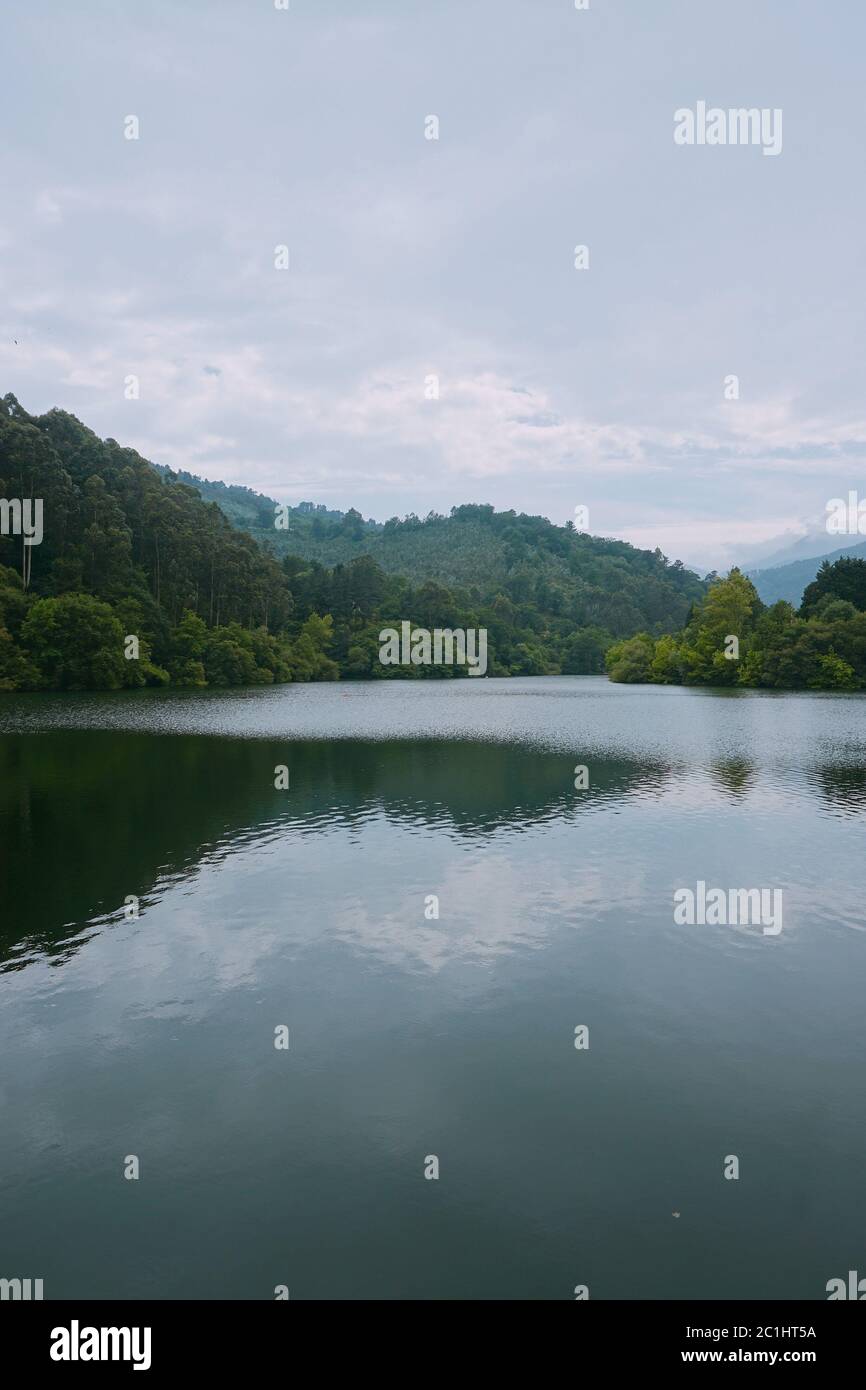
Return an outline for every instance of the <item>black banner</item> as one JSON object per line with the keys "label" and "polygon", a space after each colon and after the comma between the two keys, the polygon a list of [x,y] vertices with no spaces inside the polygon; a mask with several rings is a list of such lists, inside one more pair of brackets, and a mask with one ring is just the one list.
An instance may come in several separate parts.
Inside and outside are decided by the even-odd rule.
{"label": "black banner", "polygon": [[[865,1325],[860,1309],[844,1302],[576,1302],[566,1309],[549,1303],[441,1302],[425,1303],[296,1301],[270,1303],[238,1302],[7,1302],[0,1305],[4,1353],[14,1352],[21,1368],[59,1376],[93,1375],[104,1369],[156,1377],[186,1371],[207,1375],[247,1372],[266,1360],[299,1368],[298,1354],[312,1355],[323,1368],[339,1359],[344,1347],[357,1373],[364,1372],[362,1361],[391,1362],[393,1340],[370,1352],[369,1332],[392,1338],[418,1335],[424,1369],[428,1374],[441,1356],[443,1368],[453,1374],[457,1350],[448,1333],[471,1338],[475,1354],[496,1364],[520,1345],[527,1354],[533,1345],[547,1357],[557,1350],[611,1371],[638,1368],[648,1371],[712,1364],[755,1366],[803,1365],[826,1373],[855,1370],[860,1359]],[[542,1343],[526,1341],[541,1332]]]}

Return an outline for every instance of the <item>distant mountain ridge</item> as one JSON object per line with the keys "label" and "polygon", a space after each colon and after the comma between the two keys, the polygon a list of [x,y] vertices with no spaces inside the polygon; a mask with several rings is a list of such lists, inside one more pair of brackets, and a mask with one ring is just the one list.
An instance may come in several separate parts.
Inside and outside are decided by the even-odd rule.
{"label": "distant mountain ridge", "polygon": [[837,546],[838,537],[830,535],[822,525],[783,543],[784,537],[777,536],[758,545],[735,546],[732,552],[732,563],[743,572],[776,568],[801,560],[825,556]]}
{"label": "distant mountain ridge", "polygon": [[822,553],[783,565],[745,571],[755,586],[762,601],[769,606],[781,600],[789,601],[796,609],[800,605],[805,588],[814,580],[821,565],[825,560],[832,564],[843,557],[866,558],[866,540],[828,553]]}
{"label": "distant mountain ridge", "polygon": [[702,596],[707,585],[680,561],[669,562],[660,550],[638,550],[628,542],[578,533],[570,523],[559,527],[544,517],[494,509],[490,504],[466,504],[452,508],[449,517],[434,513],[379,522],[365,519],[356,511],[338,512],[307,502],[288,509],[289,529],[275,527],[277,501],[244,487],[211,482],[189,473],[160,468],[165,477],[195,488],[205,501],[215,502],[234,525],[245,530],[279,558],[293,557],[332,569],[369,555],[386,574],[410,576],[414,582],[426,581],[469,589],[492,598],[498,591],[578,627],[598,627],[614,635],[641,628],[670,631],[685,620],[692,603]]}

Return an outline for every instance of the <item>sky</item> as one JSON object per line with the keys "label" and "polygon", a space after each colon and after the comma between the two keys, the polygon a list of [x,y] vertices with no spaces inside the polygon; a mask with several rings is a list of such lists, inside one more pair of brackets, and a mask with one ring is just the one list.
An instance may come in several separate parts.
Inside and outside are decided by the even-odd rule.
{"label": "sky", "polygon": [[[249,486],[294,505],[303,499],[380,518],[483,501],[564,522],[585,506],[592,533],[621,537],[706,570],[751,561],[808,532],[824,534],[827,501],[866,486],[864,116],[862,68],[866,6],[851,0],[587,0],[397,0],[232,0],[6,0],[0,104],[0,395],[11,390],[32,414],[57,406],[158,463]],[[760,145],[675,143],[676,111],[706,107],[781,110],[781,151],[768,156]],[[575,247],[588,247],[587,268],[575,268]]]}

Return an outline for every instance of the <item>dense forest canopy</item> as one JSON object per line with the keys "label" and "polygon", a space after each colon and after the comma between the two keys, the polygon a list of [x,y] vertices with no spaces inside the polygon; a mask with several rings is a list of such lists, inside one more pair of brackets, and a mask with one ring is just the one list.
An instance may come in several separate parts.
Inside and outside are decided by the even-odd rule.
{"label": "dense forest canopy", "polygon": [[195,488],[205,500],[216,502],[228,517],[280,557],[288,554],[331,567],[369,554],[386,573],[415,576],[447,585],[479,586],[484,597],[492,597],[502,588],[519,602],[525,598],[546,612],[565,614],[580,626],[594,624],[615,635],[634,629],[640,618],[654,630],[671,630],[684,620],[690,605],[704,590],[699,578],[678,561],[670,564],[660,551],[639,551],[626,542],[576,532],[573,525],[557,526],[544,517],[497,511],[489,504],[467,504],[452,508],[449,517],[431,511],[424,519],[413,514],[381,523],[365,519],[356,511],[334,512],[308,502],[289,509],[288,530],[275,526],[276,501],[243,487],[214,483],[187,473],[164,472]]}
{"label": "dense forest canopy", "polygon": [[[45,528],[41,544],[27,547],[19,534],[0,535],[0,689],[114,689],[145,684],[226,685],[295,680],[461,674],[456,668],[384,667],[378,659],[380,629],[408,620],[422,628],[487,628],[490,675],[598,672],[613,641],[641,631],[657,638],[680,629],[707,587],[679,563],[618,541],[595,538],[535,517],[475,505],[452,508],[451,515],[374,522],[305,502],[291,511],[289,530],[277,529],[274,503],[248,489],[209,483],[157,467],[112,439],[101,440],[75,417],[58,409],[33,417],[9,394],[0,403],[0,498],[41,498]],[[128,659],[130,635],[139,643],[135,659]]]}
{"label": "dense forest canopy", "polygon": [[751,580],[734,568],[726,579],[717,579],[695,606],[683,632],[656,637],[645,631],[610,646],[605,656],[610,679],[620,682],[850,691],[866,687],[866,559],[845,556],[834,563],[824,560],[814,581],[806,587],[799,613],[784,599],[766,607]]}

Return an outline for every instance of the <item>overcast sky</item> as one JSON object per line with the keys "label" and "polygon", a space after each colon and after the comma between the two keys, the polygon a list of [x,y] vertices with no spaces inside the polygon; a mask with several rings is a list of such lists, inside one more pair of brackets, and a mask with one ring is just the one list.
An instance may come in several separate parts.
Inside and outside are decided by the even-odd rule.
{"label": "overcast sky", "polygon": [[[866,6],[853,0],[596,0],[583,12],[570,0],[293,0],[287,13],[268,0],[8,0],[4,6],[0,162],[0,381],[33,413],[58,405],[155,461],[254,487],[292,503],[307,499],[381,518],[479,500],[564,520],[586,504],[593,533],[621,536],[697,565],[722,567],[765,538],[823,524],[826,500],[858,487],[866,497],[864,361],[864,51]],[[675,145],[674,110],[707,106],[782,108],[783,147],[776,158],[753,146]],[[589,246],[589,269],[574,269],[575,245]],[[127,376],[140,378],[140,400],[124,399]],[[425,399],[425,378],[439,376],[440,399]],[[278,245],[289,246],[289,270],[274,268]],[[739,400],[724,399],[728,375],[739,377]],[[427,116],[439,117],[439,140],[425,139]],[[123,136],[128,115],[139,119],[139,140]]]}

